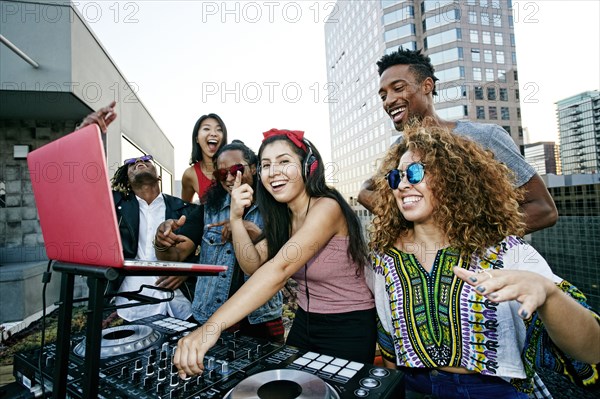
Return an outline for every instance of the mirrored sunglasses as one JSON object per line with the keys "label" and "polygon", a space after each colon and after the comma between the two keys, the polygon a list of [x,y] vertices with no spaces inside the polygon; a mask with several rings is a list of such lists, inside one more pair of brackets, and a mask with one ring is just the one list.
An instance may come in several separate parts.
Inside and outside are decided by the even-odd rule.
{"label": "mirrored sunglasses", "polygon": [[242,173],[243,174],[245,170],[245,165],[241,164],[236,164],[228,168],[222,168],[214,170],[213,174],[216,180],[219,181],[225,181],[227,178],[228,174],[230,174],[234,177],[236,176],[238,171]]}
{"label": "mirrored sunglasses", "polygon": [[416,162],[408,165],[405,171],[402,171],[398,169],[394,169],[389,172],[385,176],[390,187],[393,190],[397,189],[402,179],[406,176],[407,180],[409,184],[414,185],[419,183],[424,179],[425,168],[423,164]]}
{"label": "mirrored sunglasses", "polygon": [[152,161],[153,160],[153,156],[151,155],[146,155],[136,158],[131,158],[127,159],[124,161],[124,165],[130,165],[135,164],[138,160],[144,162]]}

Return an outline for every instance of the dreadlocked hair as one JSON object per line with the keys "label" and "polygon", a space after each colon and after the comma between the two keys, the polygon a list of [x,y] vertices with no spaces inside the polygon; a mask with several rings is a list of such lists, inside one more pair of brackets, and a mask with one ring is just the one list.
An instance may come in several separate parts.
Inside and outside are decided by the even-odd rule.
{"label": "dreadlocked hair", "polygon": [[121,165],[116,171],[111,180],[111,186],[112,190],[119,192],[125,197],[129,197],[132,192],[132,188],[128,176],[128,165]]}

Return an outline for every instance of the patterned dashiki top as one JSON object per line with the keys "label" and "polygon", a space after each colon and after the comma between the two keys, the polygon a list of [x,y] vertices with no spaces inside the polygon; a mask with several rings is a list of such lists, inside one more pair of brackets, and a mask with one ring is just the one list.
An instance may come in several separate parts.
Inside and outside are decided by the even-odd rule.
{"label": "patterned dashiki top", "polygon": [[515,301],[495,303],[482,296],[471,286],[454,275],[453,267],[457,266],[473,271],[497,269],[512,270],[525,270],[538,273],[551,280],[586,307],[585,298],[576,288],[552,273],[547,263],[537,251],[520,238],[511,235],[495,246],[487,249],[484,256],[461,257],[459,249],[445,248],[438,250],[432,269],[428,273],[414,256],[391,247],[383,253],[372,254],[372,268],[367,275],[367,280],[374,293],[379,321],[378,343],[384,358],[404,367],[433,368],[446,366],[461,367],[487,375],[500,377],[510,382],[521,391],[533,392],[534,367],[544,366],[566,374],[565,364],[573,365],[576,374],[569,377],[579,385],[590,385],[599,382],[598,367],[571,360],[553,345],[536,313],[525,322],[517,314],[520,304]]}

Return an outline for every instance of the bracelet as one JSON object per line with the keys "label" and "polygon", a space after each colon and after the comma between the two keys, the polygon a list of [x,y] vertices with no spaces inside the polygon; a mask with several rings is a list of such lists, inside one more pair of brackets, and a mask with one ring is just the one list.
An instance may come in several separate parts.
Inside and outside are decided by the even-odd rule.
{"label": "bracelet", "polygon": [[160,252],[164,252],[167,251],[171,248],[170,246],[166,247],[157,246],[154,239],[152,241],[152,245],[155,250]]}

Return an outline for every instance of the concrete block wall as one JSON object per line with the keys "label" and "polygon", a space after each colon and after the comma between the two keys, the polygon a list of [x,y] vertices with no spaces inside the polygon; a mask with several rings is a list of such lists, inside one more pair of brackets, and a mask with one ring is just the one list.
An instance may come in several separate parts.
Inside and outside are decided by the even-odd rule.
{"label": "concrete block wall", "polygon": [[[48,260],[43,246],[43,239],[31,184],[29,171],[25,159],[13,159],[13,145],[29,145],[31,151],[74,130],[76,121],[22,120],[0,120],[0,188],[4,186],[4,197],[0,204],[0,323],[21,320],[42,309],[42,274],[46,269]],[[47,290],[46,298],[48,306],[59,299],[60,274],[54,274]],[[75,298],[87,296],[88,289],[84,279],[77,278],[74,292]]]}

